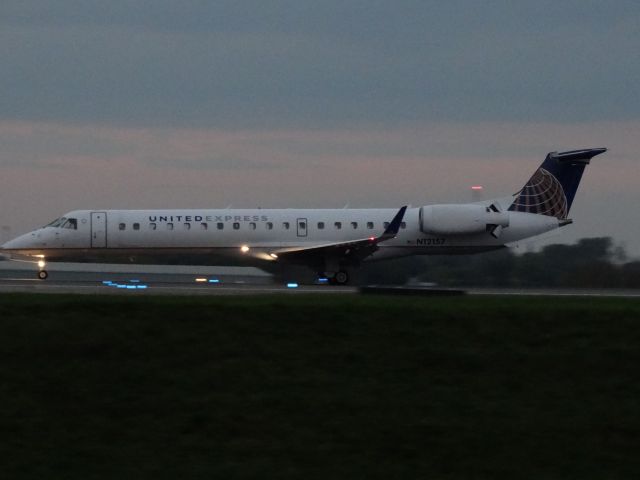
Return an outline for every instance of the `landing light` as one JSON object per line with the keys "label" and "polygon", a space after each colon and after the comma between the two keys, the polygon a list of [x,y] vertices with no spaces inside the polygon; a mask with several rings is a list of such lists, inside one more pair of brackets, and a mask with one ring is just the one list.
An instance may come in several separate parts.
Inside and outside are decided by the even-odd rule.
{"label": "landing light", "polygon": [[38,266],[41,270],[42,269],[46,266],[46,262],[43,260],[39,260],[38,262]]}
{"label": "landing light", "polygon": [[278,258],[278,255],[274,253],[271,253],[270,256],[271,258],[276,259]]}
{"label": "landing light", "polygon": [[199,277],[195,279],[195,282],[201,283],[203,282],[207,282],[207,278]]}
{"label": "landing light", "polygon": [[246,253],[251,249],[246,245],[242,245],[240,249],[242,253]]}

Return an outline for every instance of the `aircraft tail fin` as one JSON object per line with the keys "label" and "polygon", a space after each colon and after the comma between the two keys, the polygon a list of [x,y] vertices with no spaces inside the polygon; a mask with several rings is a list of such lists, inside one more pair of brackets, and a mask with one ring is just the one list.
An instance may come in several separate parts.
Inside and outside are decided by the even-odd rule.
{"label": "aircraft tail fin", "polygon": [[605,152],[607,148],[594,148],[561,152],[550,152],[542,164],[519,192],[515,194],[515,198],[508,210],[552,216],[562,220],[567,219],[568,214],[579,185],[585,166],[589,164],[592,158]]}

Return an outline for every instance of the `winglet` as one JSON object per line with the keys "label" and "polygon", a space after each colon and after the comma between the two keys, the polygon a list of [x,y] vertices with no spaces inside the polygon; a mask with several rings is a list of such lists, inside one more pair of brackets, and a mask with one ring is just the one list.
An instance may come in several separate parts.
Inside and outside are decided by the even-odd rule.
{"label": "winglet", "polygon": [[394,238],[397,234],[400,228],[401,223],[406,212],[407,206],[401,207],[382,235],[376,240],[382,241]]}

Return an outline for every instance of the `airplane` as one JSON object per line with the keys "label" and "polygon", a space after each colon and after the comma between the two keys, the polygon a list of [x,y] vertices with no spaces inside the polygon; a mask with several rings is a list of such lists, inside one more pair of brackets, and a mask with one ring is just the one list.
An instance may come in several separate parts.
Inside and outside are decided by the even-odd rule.
{"label": "airplane", "polygon": [[46,262],[73,261],[104,263],[184,263],[184,259],[203,265],[252,265],[274,272],[286,265],[305,265],[332,284],[343,285],[349,283],[355,271],[363,262],[426,254],[471,254],[503,248],[518,241],[542,234],[572,223],[568,215],[585,168],[592,158],[605,152],[605,147],[560,152],[551,152],[522,188],[512,196],[466,204],[439,204],[416,207],[403,206],[398,209],[218,209],[152,210],[78,210],[67,213],[45,226],[18,237],[2,245],[2,252],[13,259],[25,258],[38,261],[38,279],[47,279]]}

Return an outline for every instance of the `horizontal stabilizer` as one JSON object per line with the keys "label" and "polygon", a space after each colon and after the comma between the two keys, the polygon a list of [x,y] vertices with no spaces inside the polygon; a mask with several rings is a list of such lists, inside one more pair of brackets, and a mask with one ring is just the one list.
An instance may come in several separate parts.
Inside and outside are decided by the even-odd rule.
{"label": "horizontal stabilizer", "polygon": [[601,154],[607,151],[607,148],[594,148],[590,149],[586,149],[561,152],[550,152],[549,157],[554,159],[562,163],[568,162],[573,163],[580,163],[589,164],[591,159],[596,156]]}

